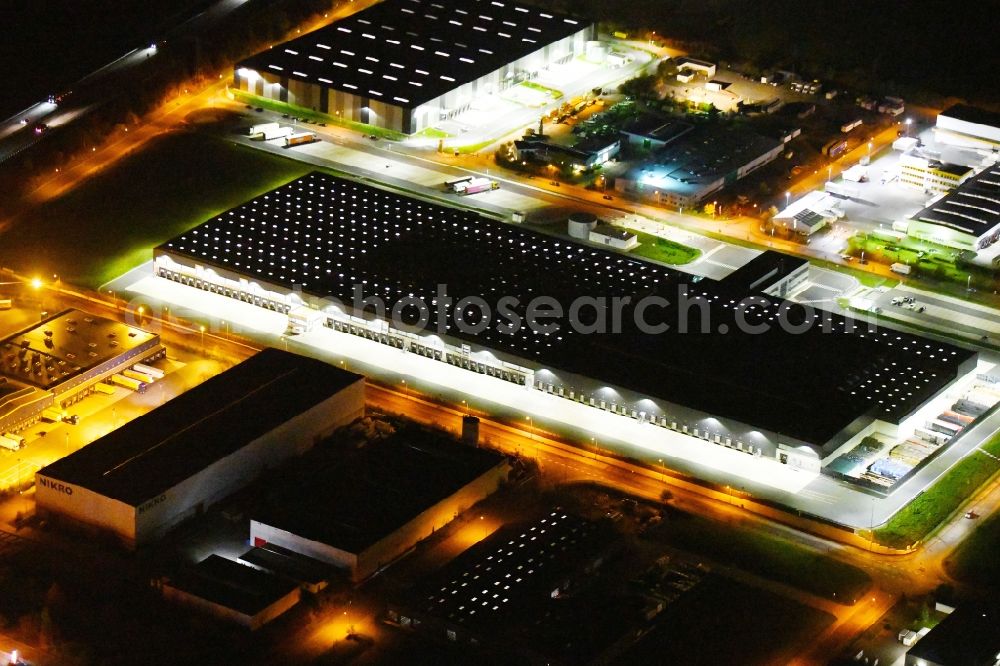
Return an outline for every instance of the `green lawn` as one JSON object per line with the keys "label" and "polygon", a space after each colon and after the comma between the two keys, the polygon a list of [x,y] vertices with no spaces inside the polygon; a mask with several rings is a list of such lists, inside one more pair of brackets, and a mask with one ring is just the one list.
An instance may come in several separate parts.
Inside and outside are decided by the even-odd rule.
{"label": "green lawn", "polygon": [[416,137],[445,139],[453,137],[453,135],[443,130],[431,127],[428,127],[413,135]]}
{"label": "green lawn", "polygon": [[850,604],[870,587],[871,579],[865,572],[854,566],[779,538],[750,531],[737,525],[719,523],[688,514],[675,514],[656,529],[656,535],[670,545],[755,574],[781,582],[841,603]]}
{"label": "green lawn", "polygon": [[519,84],[522,86],[539,92],[546,93],[554,100],[561,99],[564,95],[561,91],[551,88],[542,85],[531,81],[526,81]]}
{"label": "green lawn", "polygon": [[869,234],[858,234],[849,239],[849,247],[856,254],[863,250],[868,257],[886,263],[901,263],[915,267],[917,276],[923,278],[934,278],[964,284],[969,280],[970,272],[957,267],[953,249],[911,237],[900,239],[876,231]]}
{"label": "green lawn", "polygon": [[[971,495],[1000,469],[1000,462],[980,453],[972,452],[956,464],[935,483],[898,512],[885,524],[875,529],[873,538],[883,545],[899,549],[903,549],[925,538],[966,501]],[[1000,455],[1000,437],[995,437],[981,447],[992,455]]]}
{"label": "green lawn", "polygon": [[681,265],[689,263],[699,257],[702,251],[657,236],[633,229],[627,229],[638,237],[640,245],[631,252],[633,254],[672,265]]}
{"label": "green lawn", "polygon": [[314,111],[308,108],[261,97],[237,90],[233,92],[236,99],[241,102],[273,111],[304,118],[318,122],[325,122],[329,124],[341,126],[366,135],[374,135],[384,139],[401,140],[407,138],[405,134],[396,131],[373,126]]}
{"label": "green lawn", "polygon": [[313,170],[308,165],[198,134],[167,135],[104,172],[85,181],[60,198],[35,209],[6,234],[0,236],[0,249],[16,248],[17,252],[0,251],[6,259],[28,274],[56,273],[69,282],[94,288],[151,258],[153,247],[223,211]]}
{"label": "green lawn", "polygon": [[945,567],[950,576],[960,581],[979,588],[985,587],[1000,588],[1000,568],[996,564],[996,556],[1000,549],[1000,514],[994,514],[982,522],[959,546],[945,562]]}

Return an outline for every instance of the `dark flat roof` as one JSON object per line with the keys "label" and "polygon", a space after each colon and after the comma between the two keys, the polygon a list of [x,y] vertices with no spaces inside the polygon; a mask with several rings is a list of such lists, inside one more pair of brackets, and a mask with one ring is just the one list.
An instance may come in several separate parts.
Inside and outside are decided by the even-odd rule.
{"label": "dark flat roof", "polygon": [[184,570],[169,581],[172,587],[251,617],[258,614],[296,589],[298,584],[214,554],[197,564]]}
{"label": "dark flat roof", "polygon": [[300,80],[406,108],[414,108],[588,27],[590,21],[515,3],[508,0],[386,0],[313,32],[253,56],[239,63],[237,67]]}
{"label": "dark flat roof", "polygon": [[267,349],[117,429],[78,451],[39,470],[42,475],[87,488],[95,492],[135,506],[157,496],[211,464],[227,456],[362,378],[358,375],[310,358],[275,349]]}
{"label": "dark flat roof", "polygon": [[452,495],[504,461],[504,457],[496,452],[441,439],[439,434],[409,429],[382,441],[371,443],[357,450],[337,449],[338,455],[320,465],[318,453],[314,454],[308,469],[295,474],[269,490],[267,501],[251,515],[252,519],[306,538],[333,546],[350,553],[359,553],[400,528],[429,508]]}
{"label": "dark flat roof", "polygon": [[240,556],[240,560],[264,569],[289,580],[314,585],[337,578],[341,575],[331,565],[273,544],[267,544],[263,547],[255,547]]}
{"label": "dark flat roof", "polygon": [[806,259],[775,252],[763,252],[722,279],[719,286],[731,293],[739,296],[761,290],[762,285],[769,285],[788,276],[809,263]]}
{"label": "dark flat roof", "polygon": [[647,137],[668,143],[694,129],[691,124],[648,113],[636,118],[627,124],[623,131],[630,134]]}
{"label": "dark flat roof", "polygon": [[930,164],[931,168],[942,172],[957,176],[963,176],[973,171],[972,167],[952,163],[942,162],[934,162]]}
{"label": "dark flat roof", "polygon": [[506,525],[470,548],[403,595],[400,605],[411,613],[432,617],[473,630],[492,634],[512,622],[523,621],[523,613],[551,601],[551,592],[588,561],[596,557],[610,542],[607,528],[557,508],[535,522]]}
{"label": "dark flat roof", "polygon": [[[817,323],[794,335],[777,325],[778,312],[791,307],[793,321],[800,308],[768,296],[746,316],[750,323],[770,322],[766,334],[741,333],[734,304],[741,297],[714,280],[696,278],[665,266],[484,218],[470,211],[446,207],[316,172],[301,178],[220,215],[156,249],[191,261],[218,266],[289,289],[296,283],[309,293],[352,304],[355,284],[364,284],[364,294],[383,294],[389,306],[412,293],[431,305],[441,283],[455,300],[476,295],[495,305],[504,295],[518,298],[514,311],[523,318],[529,301],[542,293],[568,306],[578,297],[658,296],[671,302],[665,309],[650,308],[652,324],[664,321],[672,328],[662,335],[641,333],[626,310],[622,333],[580,334],[564,323],[560,331],[548,335],[524,326],[511,335],[491,326],[479,333],[461,332],[449,307],[441,323],[447,335],[534,361],[558,373],[562,370],[767,430],[822,445],[860,416],[870,414],[890,420],[901,418],[956,377],[957,370],[976,354],[949,344],[889,330],[851,332],[844,317],[830,314],[830,327]],[[680,332],[678,323],[693,310],[679,303],[678,292],[683,287],[689,299],[707,300],[712,332],[699,332],[701,318],[693,315],[689,334]],[[438,314],[432,306],[426,331],[438,331]]]}
{"label": "dark flat roof", "polygon": [[959,607],[908,650],[907,655],[945,666],[994,666],[1000,651],[1000,634],[996,631],[1000,623],[1000,611],[995,607],[973,606]]}
{"label": "dark flat roof", "polygon": [[155,334],[105,318],[77,310],[67,310],[10,336],[0,342],[0,375],[44,389],[54,388],[77,375],[158,338]]}
{"label": "dark flat roof", "polygon": [[985,125],[1000,128],[1000,113],[965,104],[956,104],[941,112],[941,115],[971,123]]}
{"label": "dark flat roof", "polygon": [[968,179],[964,183],[929,206],[914,215],[912,219],[942,226],[978,237],[983,235],[1000,225],[1000,165],[995,165],[985,169],[980,173]]}

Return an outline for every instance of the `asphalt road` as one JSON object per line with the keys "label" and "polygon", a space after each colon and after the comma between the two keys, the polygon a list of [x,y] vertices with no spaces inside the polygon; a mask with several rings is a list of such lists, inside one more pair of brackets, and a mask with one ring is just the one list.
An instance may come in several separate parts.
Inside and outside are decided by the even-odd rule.
{"label": "asphalt road", "polygon": [[[0,123],[0,164],[38,143],[57,131],[84,116],[95,108],[118,96],[125,78],[143,77],[146,63],[157,55],[157,49],[146,45],[131,50],[82,78],[70,87],[71,94],[57,105],[43,100],[13,115]],[[233,11],[252,0],[219,0],[209,8],[193,16],[177,16],[178,23],[157,37],[157,42],[170,41],[196,34],[228,18]],[[34,126],[40,122],[49,128],[43,132],[36,132]]]}

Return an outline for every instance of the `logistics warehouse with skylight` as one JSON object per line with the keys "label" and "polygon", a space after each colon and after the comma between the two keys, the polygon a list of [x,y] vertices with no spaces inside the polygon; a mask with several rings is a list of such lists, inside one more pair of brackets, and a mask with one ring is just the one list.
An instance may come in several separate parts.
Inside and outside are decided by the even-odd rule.
{"label": "logistics warehouse with skylight", "polygon": [[[442,206],[315,171],[218,216],[155,249],[154,272],[160,278],[285,313],[302,331],[318,325],[493,377],[758,456],[818,471],[820,461],[876,429],[892,434],[929,401],[976,367],[976,352],[891,330],[877,330],[830,313],[806,322],[804,308],[781,298],[809,269],[804,260],[768,251],[722,280],[701,279],[660,265],[492,220],[470,211]],[[554,319],[558,331],[529,325],[528,303],[540,295],[562,306],[570,315]],[[619,331],[604,326],[587,299],[623,297]],[[484,309],[465,297],[480,297],[494,313],[501,313],[500,300],[526,325],[513,329],[496,317],[487,326],[480,317]],[[366,313],[357,309],[355,286],[363,296],[382,296],[386,311]],[[634,321],[641,302],[649,306],[643,318],[658,331],[640,328]],[[778,324],[782,317],[799,326],[793,333]],[[404,323],[391,324],[393,307]],[[572,304],[581,303],[573,326]],[[452,301],[441,297],[441,284]]]}
{"label": "logistics warehouse with skylight", "polygon": [[413,134],[465,111],[476,97],[493,95],[531,78],[548,65],[565,62],[584,51],[586,42],[594,38],[595,26],[589,21],[500,0],[387,0],[292,41],[274,47],[237,64],[234,85],[242,91],[365,124],[409,134]]}

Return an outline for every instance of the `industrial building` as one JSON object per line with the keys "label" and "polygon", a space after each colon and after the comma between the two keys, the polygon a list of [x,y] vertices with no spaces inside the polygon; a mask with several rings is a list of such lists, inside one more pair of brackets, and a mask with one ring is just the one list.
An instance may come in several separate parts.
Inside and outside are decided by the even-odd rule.
{"label": "industrial building", "polygon": [[642,196],[659,204],[681,209],[697,206],[729,184],[741,179],[777,158],[784,149],[782,142],[741,129],[703,126],[695,128],[661,147],[654,154],[653,158],[632,169],[616,179],[615,187],[618,191]]}
{"label": "industrial building", "polygon": [[816,190],[806,194],[777,213],[772,219],[772,223],[798,234],[807,236],[819,231],[844,215],[840,205],[840,200],[826,192]]}
{"label": "industrial building", "polygon": [[708,80],[716,75],[717,69],[716,64],[708,61],[687,57],[679,57],[674,59],[673,63],[680,72],[686,70],[703,74]]}
{"label": "industrial building", "polygon": [[315,442],[361,415],[364,409],[363,377],[315,360],[270,348],[113,431],[89,445],[36,472],[36,499],[38,512],[112,534],[130,548],[157,539],[186,518],[202,513],[207,507],[250,482],[264,470],[311,448]]}
{"label": "industrial building", "polygon": [[0,433],[15,433],[37,422],[48,408],[60,410],[94,391],[94,386],[121,371],[144,361],[150,361],[166,354],[158,335],[112,320],[77,310],[66,310],[14,334],[0,341]]}
{"label": "industrial building", "polygon": [[408,134],[416,133],[469,109],[474,99],[496,95],[516,84],[535,78],[542,69],[585,53],[587,42],[594,39],[595,29],[591,21],[550,12],[508,1],[472,0],[384,0],[367,9],[236,64],[234,86],[255,95],[303,107],[348,120]]}
{"label": "industrial building", "polygon": [[518,650],[516,635],[526,622],[538,622],[545,614],[546,606],[573,589],[602,565],[611,551],[610,529],[556,508],[533,522],[505,526],[471,547],[433,575],[388,604],[387,617],[392,622],[442,640],[476,645],[483,644]]}
{"label": "industrial building", "polygon": [[995,164],[963,182],[959,187],[932,200],[930,204],[907,220],[907,233],[911,236],[954,248],[973,251],[987,257],[996,255],[998,251],[997,241],[1000,237],[1000,165]]}
{"label": "industrial building", "polygon": [[643,114],[628,123],[621,132],[630,144],[653,149],[661,148],[691,131],[695,127],[690,124],[675,120],[666,120],[661,116],[649,114]]}
{"label": "industrial building", "polygon": [[307,470],[293,476],[279,487],[269,487],[269,500],[252,514],[250,533],[252,544],[258,548],[276,546],[335,566],[355,581],[363,580],[384,567],[467,509],[496,491],[509,474],[509,464],[502,454],[442,439],[439,434],[409,429],[383,441],[366,444],[359,450],[338,447],[336,455],[312,455]]}
{"label": "industrial building", "polygon": [[621,250],[628,251],[640,245],[636,234],[622,228],[613,226],[598,219],[594,214],[578,212],[570,215],[568,219],[567,230],[570,237],[588,241],[601,245],[606,245]]}
{"label": "industrial building", "polygon": [[929,194],[937,194],[950,191],[958,187],[974,175],[974,169],[968,166],[949,163],[927,158],[913,153],[904,153],[900,158],[900,183],[919,189]]}
{"label": "industrial building", "polygon": [[995,604],[987,606],[972,604],[954,610],[907,651],[905,658],[905,666],[995,666],[1000,660],[1000,636],[996,631],[1000,618],[1000,613]]}
{"label": "industrial building", "polygon": [[982,148],[996,148],[1000,143],[1000,113],[964,104],[956,104],[942,112],[937,116],[935,131],[935,138],[938,142],[962,146]]}
{"label": "industrial building", "polygon": [[[836,449],[876,429],[891,434],[931,398],[976,366],[976,352],[902,332],[879,330],[825,311],[810,319],[803,308],[782,298],[807,276],[807,261],[767,251],[722,280],[701,279],[661,265],[485,218],[471,211],[451,208],[320,173],[312,173],[215,217],[155,249],[154,272],[161,278],[286,312],[306,307],[335,332],[353,335],[741,451],[812,469]],[[604,327],[595,311],[579,311],[576,323],[566,310],[580,299],[627,297],[619,331]],[[563,306],[554,331],[533,326],[527,308],[538,293],[547,295]],[[495,314],[500,297],[514,298],[513,316],[482,325],[481,310],[454,304],[467,296],[481,297]],[[382,295],[387,308],[381,317],[355,301],[355,284],[366,296]],[[444,284],[453,302],[438,301],[438,285]],[[778,323],[784,320],[801,324],[794,332]]]}
{"label": "industrial building", "polygon": [[252,631],[271,621],[296,605],[301,599],[301,589],[297,584],[260,570],[213,554],[195,565],[183,569],[176,575],[153,582],[166,599],[210,614],[220,619],[240,625]]}
{"label": "industrial building", "polygon": [[514,159],[521,161],[533,161],[545,164],[551,164],[581,172],[603,165],[619,154],[621,145],[619,139],[583,141],[573,146],[567,146],[550,143],[547,137],[532,137],[513,141]]}

